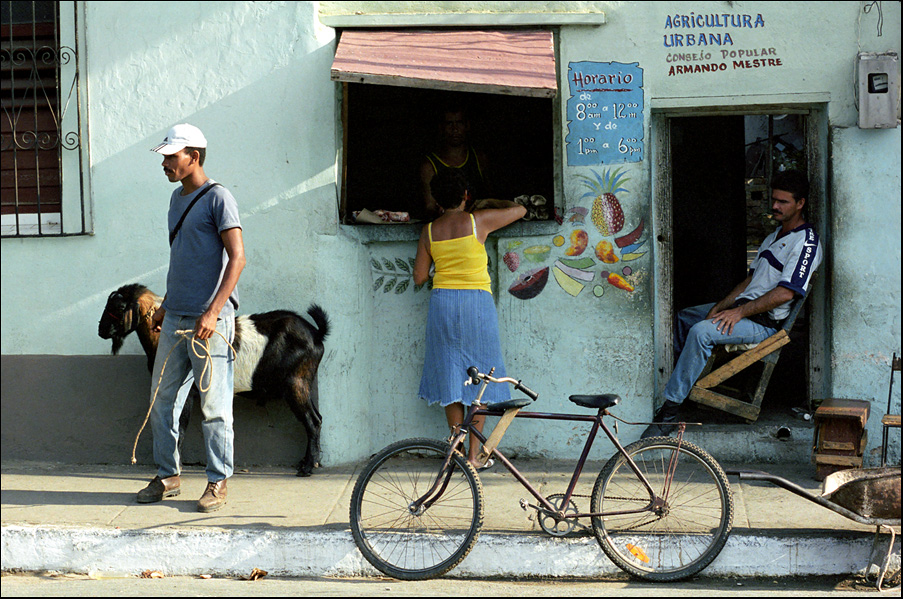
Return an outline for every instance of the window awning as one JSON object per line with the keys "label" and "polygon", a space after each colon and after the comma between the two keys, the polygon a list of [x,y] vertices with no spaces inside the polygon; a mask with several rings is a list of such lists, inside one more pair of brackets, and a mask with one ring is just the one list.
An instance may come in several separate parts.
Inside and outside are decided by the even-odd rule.
{"label": "window awning", "polygon": [[344,30],[339,41],[331,72],[331,79],[338,81],[540,97],[553,97],[558,93],[552,31],[478,30],[422,30],[396,29],[392,30]]}

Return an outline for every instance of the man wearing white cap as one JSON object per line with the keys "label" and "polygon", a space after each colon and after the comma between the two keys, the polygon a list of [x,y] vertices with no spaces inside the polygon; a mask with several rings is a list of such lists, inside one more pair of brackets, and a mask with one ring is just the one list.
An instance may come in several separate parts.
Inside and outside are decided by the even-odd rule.
{"label": "man wearing white cap", "polygon": [[[237,284],[245,263],[242,233],[236,201],[229,191],[206,176],[203,169],[208,141],[198,128],[187,124],[179,124],[170,129],[164,141],[151,150],[164,156],[162,164],[164,173],[171,182],[182,184],[171,195],[168,217],[170,256],[166,293],[163,303],[153,316],[153,325],[160,335],[153,375],[152,394],[156,392],[151,418],[155,462],[158,467],[158,474],[138,495],[138,502],[149,503],[180,494],[178,439],[178,419],[184,405],[185,394],[179,394],[180,387],[192,373],[200,391],[208,484],[198,504],[199,511],[210,512],[223,506],[226,499],[226,480],[233,474],[233,354],[228,344],[233,340],[235,312],[238,307]],[[200,356],[189,346],[198,345],[178,331],[193,330],[193,338],[209,346],[210,363],[205,370],[206,352],[199,350]]]}

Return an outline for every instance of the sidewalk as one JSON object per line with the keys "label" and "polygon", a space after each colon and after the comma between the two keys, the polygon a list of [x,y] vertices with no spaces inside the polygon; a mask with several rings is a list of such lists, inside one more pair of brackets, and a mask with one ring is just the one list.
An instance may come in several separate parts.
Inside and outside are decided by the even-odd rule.
{"label": "sidewalk", "polygon": [[[132,575],[151,569],[170,575],[246,576],[256,567],[274,576],[354,576],[379,574],[359,555],[348,527],[348,506],[358,467],[319,468],[311,478],[297,478],[289,468],[239,471],[229,482],[229,501],[223,509],[211,514],[199,514],[194,507],[207,482],[202,468],[190,468],[183,474],[182,495],[156,504],[138,505],[134,496],[154,474],[151,466],[79,466],[31,463],[2,464],[2,570],[51,571]],[[862,571],[867,566],[875,531],[768,483],[743,481],[731,475],[735,506],[733,532],[724,550],[702,576],[775,576],[844,574]],[[482,473],[486,502],[485,527],[473,551],[449,576],[486,577],[595,577],[621,573],[602,553],[591,532],[563,538],[549,537],[519,506],[519,498],[529,496],[501,465]],[[544,495],[564,491],[570,476],[573,463],[519,459],[515,463]],[[817,494],[821,483],[813,479],[814,466],[805,463],[796,465],[741,465],[747,469],[760,469],[788,479]],[[577,492],[588,496],[602,463],[588,464]],[[899,569],[899,539],[894,566]]]}

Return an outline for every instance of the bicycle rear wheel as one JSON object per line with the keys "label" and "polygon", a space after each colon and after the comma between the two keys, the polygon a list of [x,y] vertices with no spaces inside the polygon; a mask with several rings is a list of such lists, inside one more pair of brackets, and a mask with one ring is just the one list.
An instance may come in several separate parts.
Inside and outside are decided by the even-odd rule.
{"label": "bicycle rear wheel", "polygon": [[350,525],[355,542],[363,555],[376,568],[387,575],[403,580],[420,580],[440,576],[458,565],[474,546],[483,522],[483,489],[475,470],[461,454],[454,452],[451,475],[441,495],[428,507],[413,511],[409,505],[428,491],[436,480],[448,452],[448,443],[427,439],[409,439],[392,444],[373,457],[360,474],[353,490],[350,509]]}
{"label": "bicycle rear wheel", "polygon": [[[593,531],[604,552],[619,567],[633,576],[646,580],[661,582],[680,580],[694,575],[710,564],[724,547],[732,527],[733,501],[729,482],[721,467],[707,452],[692,444],[665,437],[642,439],[624,448],[649,482],[655,493],[667,500],[663,506],[638,513],[597,517],[592,518]],[[605,466],[596,481],[591,498],[591,511],[608,513],[642,509],[652,504],[649,492],[621,454],[617,453]],[[671,477],[668,493],[664,498],[669,472]]]}

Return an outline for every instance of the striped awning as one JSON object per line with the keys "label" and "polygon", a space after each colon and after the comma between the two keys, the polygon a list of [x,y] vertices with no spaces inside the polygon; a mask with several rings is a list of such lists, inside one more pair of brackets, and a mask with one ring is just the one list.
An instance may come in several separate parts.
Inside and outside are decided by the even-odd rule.
{"label": "striped awning", "polygon": [[391,30],[344,30],[340,37],[331,71],[331,78],[336,81],[540,97],[554,97],[558,91],[552,32],[539,30],[425,30],[395,29]]}

